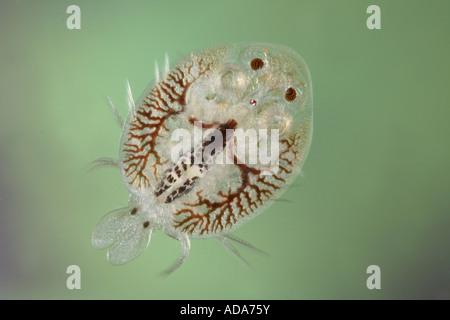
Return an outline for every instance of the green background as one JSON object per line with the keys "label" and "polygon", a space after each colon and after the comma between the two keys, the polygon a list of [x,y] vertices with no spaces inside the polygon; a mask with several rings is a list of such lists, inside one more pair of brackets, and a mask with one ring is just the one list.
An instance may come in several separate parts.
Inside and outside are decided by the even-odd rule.
{"label": "green background", "polygon": [[[450,299],[449,137],[450,31],[450,1],[104,1],[74,1],[1,1],[0,10],[0,298],[7,299],[132,299]],[[241,41],[271,42],[289,45],[306,59],[312,75],[314,92],[314,136],[303,174],[276,204],[234,233],[269,253],[266,257],[243,247],[240,251],[253,265],[248,269],[214,240],[193,240],[191,253],[185,264],[167,279],[157,274],[171,265],[179,254],[179,243],[160,232],[156,232],[146,252],[132,263],[119,267],[108,265],[104,252],[91,248],[91,233],[104,213],[126,205],[128,196],[117,170],[109,168],[87,173],[88,164],[98,157],[117,157],[120,133],[105,99],[108,94],[122,113],[126,115],[125,80],[129,79],[136,98],[154,77],[154,59],[162,65],[166,51],[172,60],[192,50],[218,43]],[[381,31],[366,28],[367,7],[375,3],[381,7]],[[81,7],[81,30],[68,30],[66,8],[73,3]],[[81,290],[68,290],[66,268],[73,264],[81,267]],[[374,264],[381,267],[381,290],[368,290],[366,268]]]}

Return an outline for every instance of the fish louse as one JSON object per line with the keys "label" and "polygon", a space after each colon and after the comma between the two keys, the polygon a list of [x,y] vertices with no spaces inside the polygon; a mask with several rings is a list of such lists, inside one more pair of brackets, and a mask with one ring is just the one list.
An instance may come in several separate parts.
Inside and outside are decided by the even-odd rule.
{"label": "fish louse", "polygon": [[[129,205],[106,215],[95,228],[92,240],[95,248],[108,249],[107,258],[113,264],[124,264],[136,258],[148,246],[153,230],[160,229],[181,242],[181,252],[177,261],[165,273],[169,273],[180,267],[190,252],[190,238],[218,238],[232,253],[245,262],[231,241],[255,248],[246,242],[232,235],[231,231],[269,206],[289,185],[298,173],[307,155],[312,136],[312,86],[308,68],[302,58],[290,48],[281,45],[254,43],[239,43],[213,46],[191,53],[170,68],[166,57],[165,73],[161,75],[157,72],[156,78],[135,103],[127,84],[128,103],[131,110],[125,122],[109,100],[122,132],[119,160],[103,158],[97,161],[97,166],[110,165],[118,167],[130,195]],[[195,139],[183,141],[188,147],[173,156],[182,136],[176,136],[180,129]],[[261,160],[269,148],[272,152],[265,162]],[[263,153],[261,148],[270,141],[270,148],[266,145]],[[251,162],[253,154],[259,162]],[[243,143],[247,140],[255,144]]]}

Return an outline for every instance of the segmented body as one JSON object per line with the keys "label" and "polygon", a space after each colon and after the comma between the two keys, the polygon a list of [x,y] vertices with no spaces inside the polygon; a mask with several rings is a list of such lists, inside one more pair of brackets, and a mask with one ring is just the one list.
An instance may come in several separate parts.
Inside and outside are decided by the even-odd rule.
{"label": "segmented body", "polygon": [[[214,136],[210,135],[200,144],[194,148],[192,148],[190,152],[180,157],[176,163],[171,168],[166,171],[166,174],[159,184],[154,193],[157,198],[167,192],[170,194],[166,197],[165,203],[169,203],[192,189],[196,181],[204,175],[208,170],[209,166],[213,164],[218,153],[222,152],[229,139],[223,139],[221,145],[216,148],[212,148],[209,156],[205,158],[203,155],[205,154],[205,149],[214,142]],[[226,130],[230,130],[235,128],[237,124],[234,120],[231,120],[226,123],[220,125],[217,129],[222,136],[226,136]]]}
{"label": "segmented body", "polygon": [[[310,144],[312,128],[312,107],[311,84],[307,67],[298,55],[286,47],[266,44],[238,44],[234,45],[221,45],[198,51],[183,59],[158,81],[149,86],[130,113],[123,129],[119,164],[125,184],[131,193],[129,215],[142,217],[131,221],[139,221],[140,226],[132,230],[145,234],[144,230],[159,228],[180,240],[189,237],[222,237],[275,200],[287,187],[298,172],[306,156]],[[279,143],[276,164],[249,163],[245,155],[242,159],[236,149],[236,138],[233,133],[237,128],[245,132],[267,130],[269,139],[276,130]],[[195,136],[196,132],[201,134],[200,139],[195,139],[188,150],[174,158],[173,149],[179,141],[173,137],[177,129],[183,129]],[[95,238],[99,247],[114,245],[117,249],[120,237],[114,237],[112,222],[100,224]],[[222,135],[223,139],[219,143],[215,134],[206,134],[209,129]],[[266,140],[258,136],[256,149]],[[106,241],[102,230],[109,227]],[[250,145],[243,149],[250,153],[254,151]],[[204,156],[206,149],[210,149],[208,155]],[[215,148],[210,147],[216,142]]]}

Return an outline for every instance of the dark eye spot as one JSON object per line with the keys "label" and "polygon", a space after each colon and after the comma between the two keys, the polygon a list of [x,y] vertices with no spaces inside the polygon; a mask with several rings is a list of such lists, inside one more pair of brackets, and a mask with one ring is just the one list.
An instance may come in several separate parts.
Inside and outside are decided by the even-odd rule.
{"label": "dark eye spot", "polygon": [[250,103],[252,106],[256,106],[257,103],[256,100],[252,99],[251,98]]}
{"label": "dark eye spot", "polygon": [[256,58],[251,61],[250,65],[253,70],[257,70],[261,69],[264,65],[264,61],[263,60],[259,58]]}
{"label": "dark eye spot", "polygon": [[285,95],[285,99],[289,102],[290,102],[294,101],[297,97],[297,92],[294,88],[290,87],[286,90]]}
{"label": "dark eye spot", "polygon": [[148,221],[147,221],[143,223],[143,227],[146,228],[149,226],[150,222]]}
{"label": "dark eye spot", "polygon": [[137,212],[137,208],[133,208],[130,213],[131,215],[135,215]]}

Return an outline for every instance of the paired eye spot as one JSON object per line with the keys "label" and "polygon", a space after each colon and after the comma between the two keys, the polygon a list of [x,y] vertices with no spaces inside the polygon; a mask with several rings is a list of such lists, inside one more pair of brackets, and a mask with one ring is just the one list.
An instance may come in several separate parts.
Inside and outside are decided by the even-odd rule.
{"label": "paired eye spot", "polygon": [[263,60],[259,58],[257,58],[253,59],[250,63],[250,65],[253,70],[257,70],[261,69],[264,65],[264,61]]}
{"label": "paired eye spot", "polygon": [[250,103],[252,106],[256,106],[257,103],[256,100],[252,99],[251,98]]}
{"label": "paired eye spot", "polygon": [[285,99],[289,102],[290,102],[294,101],[297,97],[297,92],[294,88],[290,87],[286,90],[285,95]]}
{"label": "paired eye spot", "polygon": [[151,222],[147,221],[143,223],[143,228],[147,228],[150,224],[150,223]]}
{"label": "paired eye spot", "polygon": [[133,208],[130,213],[131,215],[135,215],[136,214],[138,209],[137,208]]}

